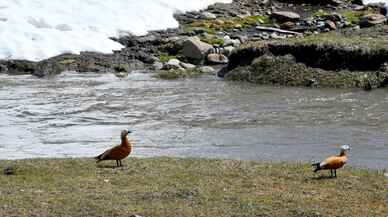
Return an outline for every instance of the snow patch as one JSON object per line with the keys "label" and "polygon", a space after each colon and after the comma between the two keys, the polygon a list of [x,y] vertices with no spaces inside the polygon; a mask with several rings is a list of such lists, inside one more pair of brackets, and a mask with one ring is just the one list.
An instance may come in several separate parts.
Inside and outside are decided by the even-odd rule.
{"label": "snow patch", "polygon": [[37,61],[68,52],[77,54],[82,51],[93,51],[107,53],[121,49],[123,46],[109,39],[124,32],[130,32],[137,35],[144,35],[150,30],[173,28],[177,27],[178,23],[173,17],[173,13],[179,11],[200,10],[215,2],[229,3],[233,0],[81,0],[1,0],[0,5],[0,59],[24,59]]}

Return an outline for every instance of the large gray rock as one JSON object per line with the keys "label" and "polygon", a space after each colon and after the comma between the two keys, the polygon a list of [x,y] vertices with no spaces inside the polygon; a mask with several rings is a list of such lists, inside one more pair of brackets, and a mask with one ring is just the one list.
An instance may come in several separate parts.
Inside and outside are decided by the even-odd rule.
{"label": "large gray rock", "polygon": [[301,17],[300,15],[294,12],[288,11],[274,11],[271,16],[276,19],[282,22],[293,21],[298,21]]}
{"label": "large gray rock", "polygon": [[197,38],[193,37],[186,40],[183,45],[183,55],[190,58],[200,60],[204,59],[208,53],[209,53],[213,50],[213,46],[204,42],[201,41]]}

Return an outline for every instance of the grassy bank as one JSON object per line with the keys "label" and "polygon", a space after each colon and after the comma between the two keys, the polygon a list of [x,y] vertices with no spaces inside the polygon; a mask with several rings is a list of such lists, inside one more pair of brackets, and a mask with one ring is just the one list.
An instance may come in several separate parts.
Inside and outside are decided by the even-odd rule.
{"label": "grassy bank", "polygon": [[222,73],[228,80],[247,81],[252,83],[287,86],[293,86],[343,88],[362,88],[368,90],[386,87],[388,84],[388,72],[387,68],[388,48],[388,41],[386,35],[388,28],[387,26],[378,26],[370,28],[357,30],[351,29],[308,36],[301,38],[296,38],[285,41],[259,42],[251,42],[244,45],[231,54],[228,66]]}
{"label": "grassy bank", "polygon": [[125,168],[112,168],[113,162],[106,162],[97,167],[92,159],[0,161],[0,171],[7,167],[13,167],[15,174],[10,176],[0,175],[0,216],[130,216],[134,214],[145,216],[386,216],[388,212],[388,179],[374,171],[358,170],[346,168],[338,172],[338,179],[331,179],[312,173],[309,165],[295,163],[271,163],[240,161],[215,160],[173,159],[168,158],[140,159],[132,158],[124,161]]}

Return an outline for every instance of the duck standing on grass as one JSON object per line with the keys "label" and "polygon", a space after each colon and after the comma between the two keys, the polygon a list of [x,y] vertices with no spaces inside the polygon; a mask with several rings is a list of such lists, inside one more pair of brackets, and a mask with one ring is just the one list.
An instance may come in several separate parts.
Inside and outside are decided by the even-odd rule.
{"label": "duck standing on grass", "polygon": [[336,170],[340,168],[345,165],[348,159],[347,156],[346,152],[349,150],[350,150],[350,145],[344,145],[341,147],[341,151],[339,155],[337,156],[332,156],[328,158],[321,162],[312,164],[315,168],[314,172],[316,172],[320,170],[329,170],[330,168],[330,173],[331,177],[337,177]]}
{"label": "duck standing on grass", "polygon": [[131,153],[132,149],[132,145],[128,140],[128,135],[132,132],[129,130],[125,130],[121,131],[121,144],[105,151],[105,152],[95,158],[97,161],[97,163],[101,161],[108,160],[116,160],[116,163],[117,167],[122,166],[122,164],[121,160],[125,158]]}

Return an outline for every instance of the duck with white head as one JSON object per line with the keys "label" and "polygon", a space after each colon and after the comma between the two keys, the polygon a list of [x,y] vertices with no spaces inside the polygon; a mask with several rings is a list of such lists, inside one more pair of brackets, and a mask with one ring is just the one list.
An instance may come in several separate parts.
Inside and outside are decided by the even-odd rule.
{"label": "duck with white head", "polygon": [[333,177],[337,177],[337,175],[336,170],[342,167],[346,164],[348,159],[347,154],[347,153],[350,149],[351,145],[349,144],[345,145],[344,144],[341,148],[340,154],[336,156],[332,156],[327,158],[321,162],[315,163],[311,165],[315,167],[315,168],[314,172],[318,172],[320,170],[330,170],[330,176]]}

